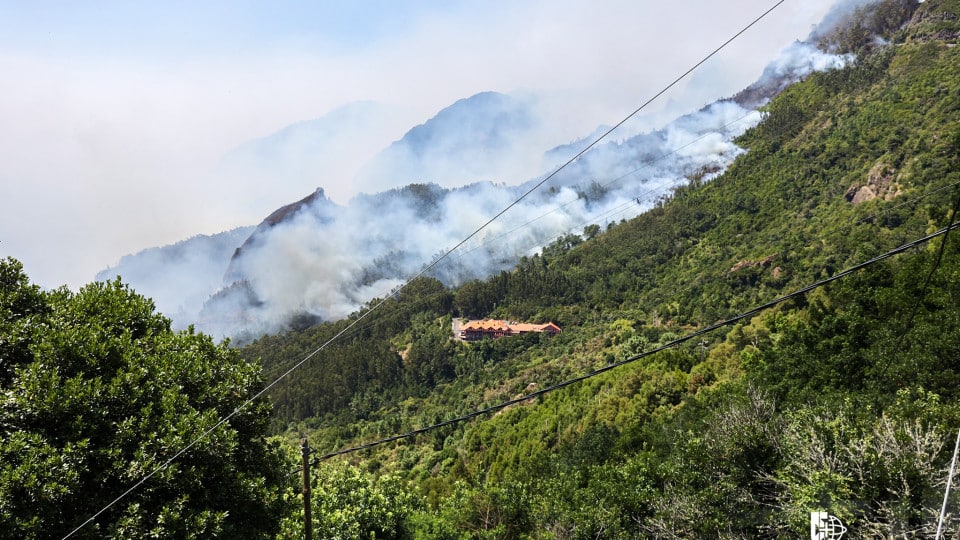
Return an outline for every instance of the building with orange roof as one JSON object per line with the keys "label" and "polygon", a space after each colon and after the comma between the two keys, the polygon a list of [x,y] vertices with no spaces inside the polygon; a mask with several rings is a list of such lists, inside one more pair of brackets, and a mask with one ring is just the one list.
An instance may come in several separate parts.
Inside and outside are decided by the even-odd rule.
{"label": "building with orange roof", "polygon": [[460,327],[459,338],[464,340],[471,341],[487,338],[493,339],[530,333],[546,333],[550,335],[554,335],[561,332],[560,327],[553,322],[542,324],[521,323],[494,319],[471,320]]}

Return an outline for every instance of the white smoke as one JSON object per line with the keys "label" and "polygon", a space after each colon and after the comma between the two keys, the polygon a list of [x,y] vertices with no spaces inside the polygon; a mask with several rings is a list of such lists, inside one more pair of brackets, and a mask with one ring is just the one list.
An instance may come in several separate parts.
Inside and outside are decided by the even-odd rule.
{"label": "white smoke", "polygon": [[842,68],[854,59],[853,54],[836,55],[823,52],[818,49],[812,44],[798,41],[786,48],[778,59],[769,65],[764,76],[771,76],[778,79],[791,78],[795,80],[801,79],[814,72]]}
{"label": "white smoke", "polygon": [[147,249],[135,254],[122,257],[117,265],[101,271],[95,276],[98,281],[110,280],[120,277],[124,283],[132,284],[139,294],[152,298],[158,310],[171,318],[177,328],[183,328],[195,321],[200,310],[211,294],[221,286],[222,277],[237,246],[253,232],[254,227],[243,227],[213,235],[199,235],[172,245]]}
{"label": "white smoke", "polygon": [[[297,316],[315,320],[334,320],[347,316],[373,297],[383,297],[513,203],[539,180],[516,186],[479,182],[451,190],[435,184],[418,184],[373,195],[360,195],[341,207],[318,193],[282,220],[268,226],[261,226],[231,263],[231,292],[207,304],[200,329],[218,336],[256,335],[283,329]],[[694,175],[710,177],[725,169],[741,151],[731,140],[759,121],[759,114],[726,100],[679,119],[662,130],[602,145],[559,173],[427,272],[451,287],[513,266],[520,256],[532,254],[564,234],[582,231],[588,224],[602,225],[634,217]]]}
{"label": "white smoke", "polygon": [[[452,287],[514,266],[520,256],[533,254],[562,235],[581,232],[589,224],[606,225],[636,216],[694,177],[708,180],[723,172],[743,150],[732,141],[762,119],[756,109],[784,86],[815,71],[840,67],[851,58],[827,55],[806,44],[795,43],[768,67],[749,98],[722,100],[677,119],[658,130],[600,144],[517,203],[543,176],[518,185],[505,185],[496,158],[513,163],[521,157],[528,163],[564,162],[591,142],[583,140],[543,152],[548,140],[539,137],[543,117],[535,115],[516,130],[506,130],[507,147],[494,150],[482,146],[492,140],[487,125],[476,127],[457,122],[442,126],[444,130],[464,126],[453,147],[443,147],[451,131],[418,135],[441,143],[420,146],[414,160],[395,152],[389,155],[390,168],[377,163],[376,182],[383,182],[392,167],[397,173],[389,181],[407,187],[356,196],[345,204],[336,204],[321,191],[272,215],[251,235],[231,261],[221,288],[194,318],[200,329],[216,337],[251,337],[283,330],[292,324],[339,319],[354,312],[374,297],[385,297],[509,206],[508,210],[427,272]],[[458,155],[470,155],[465,175],[490,175],[489,180],[452,188],[463,179],[456,169]],[[539,104],[526,95],[527,111],[537,111]],[[488,149],[492,160],[484,171],[481,158]],[[478,136],[480,150],[468,143]],[[429,171],[427,179],[416,171]]]}

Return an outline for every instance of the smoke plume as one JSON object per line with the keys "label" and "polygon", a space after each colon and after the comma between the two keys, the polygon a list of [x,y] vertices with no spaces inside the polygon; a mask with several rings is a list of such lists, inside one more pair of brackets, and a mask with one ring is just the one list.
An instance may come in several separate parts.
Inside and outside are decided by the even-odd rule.
{"label": "smoke plume", "polygon": [[559,146],[548,138],[549,120],[535,97],[485,93],[459,102],[412,130],[371,159],[354,179],[360,186],[406,185],[398,188],[357,195],[345,204],[336,204],[322,187],[304,199],[277,210],[253,231],[227,261],[219,285],[209,288],[202,309],[195,311],[198,290],[176,305],[177,312],[213,336],[246,339],[300,325],[343,318],[374,297],[384,297],[505,209],[511,208],[438,263],[427,273],[452,287],[512,267],[520,256],[533,254],[563,235],[580,232],[591,223],[603,226],[638,215],[691,178],[708,180],[723,172],[743,150],[732,141],[762,119],[757,109],[783,88],[815,71],[840,67],[851,58],[826,54],[807,44],[797,42],[771,63],[757,82],[730,99],[721,100],[674,120],[660,129],[600,144],[521,199],[546,176],[509,186],[510,172],[535,167],[548,173],[589,144],[590,138]]}

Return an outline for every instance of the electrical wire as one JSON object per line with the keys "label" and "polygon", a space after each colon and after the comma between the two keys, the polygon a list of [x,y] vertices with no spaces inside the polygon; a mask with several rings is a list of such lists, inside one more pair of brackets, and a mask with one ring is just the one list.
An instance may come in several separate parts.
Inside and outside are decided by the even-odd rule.
{"label": "electrical wire", "polygon": [[960,432],[959,430],[952,459],[947,479],[944,496],[938,520],[938,524],[935,536],[935,540],[939,540],[941,536],[942,528],[948,502],[949,494],[951,487],[958,455],[958,451],[960,451]]}
{"label": "electrical wire", "polygon": [[596,138],[576,154],[538,182],[454,246],[437,257],[416,274],[408,279],[386,297],[312,352],[307,355],[227,415],[219,419],[216,423],[145,475],[138,481],[62,538],[66,540],[139,488],[151,478],[166,468],[186,452],[208,437],[213,432],[288,376],[375,311],[387,301],[395,296],[410,282],[423,276],[451,254],[538,189],[605,139],[612,133],[647,107],[775,10],[787,0],[779,0],[769,8],[676,78],[617,123]]}

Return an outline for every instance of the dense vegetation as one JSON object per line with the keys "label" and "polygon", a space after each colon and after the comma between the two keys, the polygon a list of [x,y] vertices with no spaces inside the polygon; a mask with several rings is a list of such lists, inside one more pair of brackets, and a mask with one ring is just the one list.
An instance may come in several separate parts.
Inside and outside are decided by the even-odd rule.
{"label": "dense vegetation", "polygon": [[[721,177],[705,184],[696,179],[635,220],[566,236],[506,272],[450,290],[424,277],[372,313],[294,333],[264,338],[243,349],[245,357],[262,359],[269,378],[320,347],[356,319],[358,324],[312,358],[274,392],[275,428],[292,440],[305,433],[319,451],[331,451],[456,417],[640,353],[850,267],[952,222],[960,177],[960,57],[956,47],[958,2],[887,2],[857,13],[860,22],[823,38],[824,47],[858,53],[858,61],[844,69],[812,76],[786,90],[765,109],[766,120],[738,141],[749,150]],[[960,360],[957,233],[786,303],[754,318],[494,415],[355,454],[326,466],[394,487],[398,477],[406,482],[405,520],[391,537],[483,538],[790,537],[806,535],[810,510],[826,510],[842,519],[854,537],[932,535],[954,436],[960,425],[956,379]],[[565,332],[556,338],[463,343],[451,340],[451,317],[486,316],[560,324]]]}
{"label": "dense vegetation", "polygon": [[[169,319],[155,313],[152,301],[137,295],[117,281],[91,284],[75,294],[65,289],[45,292],[30,284],[18,261],[0,259],[0,539],[61,538],[84,525],[75,538],[216,537],[270,538],[278,529],[278,516],[283,510],[283,478],[288,469],[277,444],[269,444],[265,437],[270,406],[261,399],[234,413],[226,423],[217,421],[234,411],[260,389],[259,367],[240,360],[236,351],[193,332],[172,332]],[[210,434],[157,473],[156,469],[205,431]],[[150,473],[155,472],[127,497],[108,505]],[[103,508],[104,512],[90,523],[85,523]]]}
{"label": "dense vegetation", "polygon": [[[60,537],[118,495],[187,440],[230,413],[267,381],[299,366],[269,391],[273,414],[258,400],[98,519],[83,537],[302,537],[296,482],[297,444],[302,436],[321,454],[449,420],[626,359],[631,363],[491,414],[323,462],[312,469],[314,530],[321,538],[805,538],[811,510],[827,511],[843,520],[850,537],[932,537],[960,415],[960,230],[755,315],[653,355],[642,354],[955,222],[960,186],[960,0],[885,0],[858,12],[851,22],[821,40],[825,49],[857,53],[857,61],[842,70],[816,74],[786,90],[765,108],[765,121],[738,140],[749,151],[715,181],[692,181],[637,219],[565,236],[510,271],[452,289],[427,276],[348,318],[260,339],[237,352],[192,332],[174,333],[152,305],[117,282],[91,285],[77,293],[36,290],[13,260],[0,265],[0,538]],[[476,316],[557,322],[563,334],[464,343],[452,339],[452,318]],[[946,525],[952,536],[960,529],[960,498],[952,496]],[[268,429],[286,441],[280,449],[263,439]]]}

